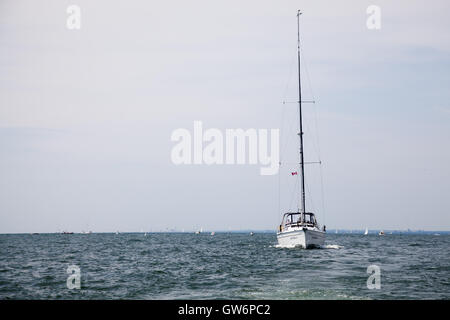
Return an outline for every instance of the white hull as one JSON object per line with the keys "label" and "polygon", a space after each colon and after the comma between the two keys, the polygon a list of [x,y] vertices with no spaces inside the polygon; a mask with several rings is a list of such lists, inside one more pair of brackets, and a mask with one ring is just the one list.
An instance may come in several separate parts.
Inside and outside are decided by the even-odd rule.
{"label": "white hull", "polygon": [[285,231],[279,232],[277,233],[278,245],[284,247],[292,247],[311,248],[315,248],[323,246],[325,241],[325,232],[314,229],[307,229],[305,230],[300,228],[298,229],[292,229]]}

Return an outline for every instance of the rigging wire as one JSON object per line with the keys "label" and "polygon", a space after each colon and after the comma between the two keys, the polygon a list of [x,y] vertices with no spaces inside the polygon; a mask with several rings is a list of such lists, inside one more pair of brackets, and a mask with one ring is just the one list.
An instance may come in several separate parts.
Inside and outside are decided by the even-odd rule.
{"label": "rigging wire", "polygon": [[[280,172],[284,157],[282,158],[285,145],[292,139],[283,139],[283,130],[281,133],[281,138],[282,140],[280,148],[280,154],[278,178],[278,215],[281,210],[281,174]],[[284,90],[283,95],[283,100],[285,100],[289,87],[291,81],[293,76],[293,67],[295,60],[295,55],[292,56],[289,66],[289,73]],[[280,128],[284,128],[285,115],[286,107],[283,102],[281,115],[280,120]],[[290,130],[292,127],[292,120],[291,122],[289,128]]]}
{"label": "rigging wire", "polygon": [[[287,94],[288,88],[289,90],[289,85],[292,79],[293,73],[293,66],[295,61],[295,57],[296,56],[292,55],[291,64],[290,62],[289,70],[289,74],[287,82],[282,97],[283,97],[282,112],[280,124],[280,128],[284,127],[285,120],[286,106],[284,100],[286,100]],[[292,141],[292,136],[290,135],[289,134],[288,139],[283,139],[283,130],[282,132],[282,140],[280,148],[280,160],[287,143]],[[291,132],[292,127],[294,122],[292,118],[291,119],[290,123],[288,123],[289,129],[287,132]]]}
{"label": "rigging wire", "polygon": [[314,203],[311,191],[310,192],[309,186],[307,182],[305,182],[305,186],[307,195],[309,195],[309,201],[311,209],[311,212],[316,212]]}
{"label": "rigging wire", "polygon": [[[289,210],[295,207],[291,204],[294,202],[295,195],[300,191],[296,190],[299,189],[299,179],[295,179],[295,185],[293,189],[292,196],[291,194],[291,199],[289,203]],[[296,201],[297,206],[297,210],[300,211],[299,207],[299,203],[297,202]]]}
{"label": "rigging wire", "polygon": [[[317,108],[314,104],[314,117],[316,136],[316,140],[317,148],[316,152],[318,153],[319,163],[320,161],[319,168],[320,181],[321,191],[322,213],[323,217],[322,221],[325,226],[326,213],[325,204],[325,196],[323,178],[323,170],[321,157],[321,153],[319,139],[319,130],[317,112]],[[314,102],[316,101],[314,93],[312,87],[308,69],[307,64],[308,66],[308,61],[305,55],[303,47],[301,52],[303,59],[306,73],[307,77],[308,85],[310,91]]]}

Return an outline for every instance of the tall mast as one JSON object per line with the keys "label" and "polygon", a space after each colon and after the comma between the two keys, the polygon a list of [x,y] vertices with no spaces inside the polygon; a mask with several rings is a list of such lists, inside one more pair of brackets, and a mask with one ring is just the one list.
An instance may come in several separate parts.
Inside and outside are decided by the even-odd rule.
{"label": "tall mast", "polygon": [[301,13],[299,9],[297,15],[298,39],[297,44],[298,66],[298,87],[299,101],[298,99],[299,107],[299,119],[300,127],[299,125],[300,130],[299,134],[300,146],[300,154],[301,176],[301,204],[302,220],[303,222],[305,217],[304,214],[306,212],[305,195],[305,186],[304,163],[303,140],[302,117],[302,107],[301,90],[300,63],[300,25],[299,20]]}

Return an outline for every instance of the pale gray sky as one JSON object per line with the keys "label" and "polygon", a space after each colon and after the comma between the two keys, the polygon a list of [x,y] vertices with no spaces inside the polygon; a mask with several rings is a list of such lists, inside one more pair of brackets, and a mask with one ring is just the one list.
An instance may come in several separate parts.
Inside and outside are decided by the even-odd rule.
{"label": "pale gray sky", "polygon": [[[206,128],[281,128],[287,150],[296,151],[296,137],[288,138],[286,130],[296,123],[295,104],[281,104],[283,100],[296,98],[296,9],[303,10],[301,26],[305,67],[303,81],[305,99],[316,98],[317,104],[305,106],[307,160],[317,160],[313,142],[318,136],[323,164],[325,216],[322,209],[318,167],[308,166],[309,206],[317,211],[320,222],[331,228],[361,228],[450,230],[450,39],[449,2],[445,0],[385,1],[155,1],[37,1],[3,0],[0,4],[0,232],[52,232],[64,230],[125,231],[180,229],[275,229],[280,220],[278,197],[278,180],[282,181],[281,209],[287,208],[292,198],[290,168],[280,172],[280,176],[259,176],[259,165],[174,166],[171,161],[171,132],[178,128],[192,129],[193,121],[201,120]],[[81,7],[81,30],[68,30],[66,9],[71,3]],[[373,3],[381,8],[381,30],[368,30],[366,8]],[[315,131],[314,108],[317,115],[319,131]]]}

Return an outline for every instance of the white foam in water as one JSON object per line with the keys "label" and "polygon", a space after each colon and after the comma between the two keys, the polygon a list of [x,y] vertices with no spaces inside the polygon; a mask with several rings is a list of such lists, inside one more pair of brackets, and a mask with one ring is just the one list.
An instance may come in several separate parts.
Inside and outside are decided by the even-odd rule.
{"label": "white foam in water", "polygon": [[330,245],[325,245],[320,248],[327,249],[341,249],[342,247],[338,245],[334,244],[328,244]]}
{"label": "white foam in water", "polygon": [[[326,245],[319,247],[322,249],[339,249],[343,248],[343,247],[336,244],[328,244],[330,245]],[[277,244],[272,246],[272,247],[277,248],[296,248],[296,246],[292,245],[281,245]]]}
{"label": "white foam in water", "polygon": [[285,245],[275,244],[277,245],[273,245],[272,247],[277,248],[295,248],[298,246],[292,245]]}

